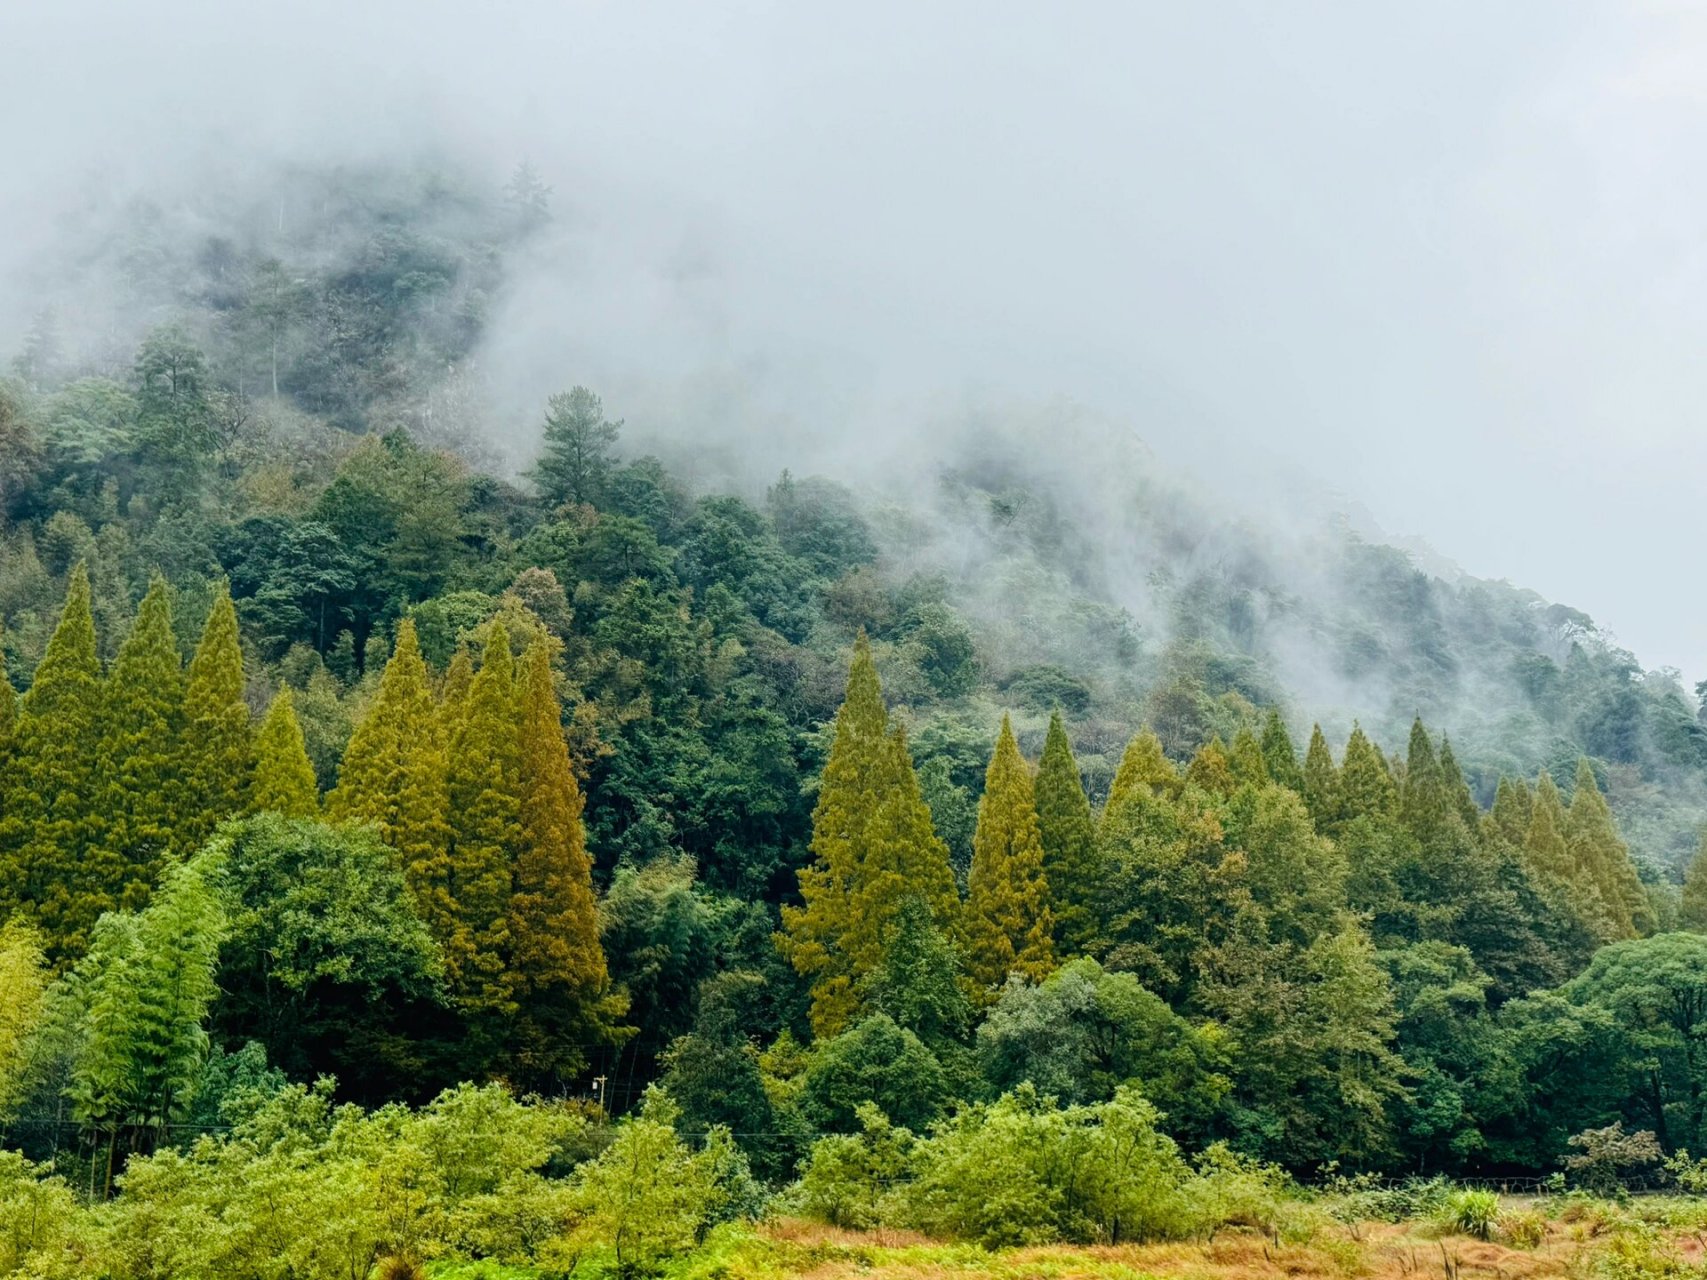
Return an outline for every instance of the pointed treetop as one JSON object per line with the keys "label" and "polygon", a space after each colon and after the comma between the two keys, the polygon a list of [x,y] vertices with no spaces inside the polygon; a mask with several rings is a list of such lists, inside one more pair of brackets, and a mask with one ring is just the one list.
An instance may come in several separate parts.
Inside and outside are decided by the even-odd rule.
{"label": "pointed treetop", "polygon": [[101,675],[92,611],[90,587],[85,563],[80,561],[72,568],[60,617],[36,670],[32,684],[22,701],[23,711],[37,715],[50,714],[52,701],[67,682],[96,681]]}
{"label": "pointed treetop", "polygon": [[1187,783],[1215,795],[1228,796],[1236,789],[1236,780],[1228,759],[1227,753],[1220,739],[1216,735],[1196,753],[1188,766],[1185,777]]}
{"label": "pointed treetop", "polygon": [[1357,724],[1348,741],[1339,775],[1340,812],[1344,820],[1349,821],[1360,817],[1383,818],[1391,814],[1398,802],[1398,792],[1386,761],[1379,750]]}
{"label": "pointed treetop", "polygon": [[1261,748],[1269,776],[1273,781],[1294,791],[1303,793],[1304,780],[1294,745],[1278,710],[1271,709],[1265,722],[1260,741]]}
{"label": "pointed treetop", "polygon": [[1340,813],[1339,772],[1319,723],[1314,725],[1308,746],[1303,771],[1303,795],[1312,817],[1319,829],[1325,829],[1336,821]]}
{"label": "pointed treetop", "polygon": [[1160,740],[1152,730],[1145,728],[1129,741],[1110,788],[1103,815],[1105,821],[1141,788],[1151,794],[1175,795],[1183,783],[1175,765],[1166,757]]}
{"label": "pointed treetop", "polygon": [[286,685],[274,697],[257,736],[257,759],[255,777],[249,800],[251,811],[276,813],[289,818],[312,818],[319,814],[319,799],[314,771],[306,751],[304,737],[295,713],[291,691]]}
{"label": "pointed treetop", "polygon": [[1234,781],[1242,785],[1262,786],[1272,780],[1263,751],[1255,735],[1248,726],[1240,728],[1227,754]]}
{"label": "pointed treetop", "polygon": [[1033,787],[1051,909],[1056,925],[1055,943],[1058,956],[1080,954],[1092,944],[1097,929],[1101,888],[1101,863],[1096,844],[1095,820],[1061,715],[1053,713]]}

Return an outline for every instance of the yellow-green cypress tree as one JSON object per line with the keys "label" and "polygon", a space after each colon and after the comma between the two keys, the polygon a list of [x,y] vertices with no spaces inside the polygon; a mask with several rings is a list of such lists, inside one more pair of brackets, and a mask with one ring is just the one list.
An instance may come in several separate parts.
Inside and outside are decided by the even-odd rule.
{"label": "yellow-green cypress tree", "polygon": [[1605,932],[1604,914],[1596,887],[1578,879],[1565,839],[1566,814],[1556,786],[1550,774],[1542,772],[1538,778],[1531,810],[1531,822],[1524,843],[1524,863],[1537,887],[1554,906],[1582,926],[1589,934],[1599,937]]}
{"label": "yellow-green cypress tree", "polygon": [[[1399,806],[1399,792],[1386,760],[1358,725],[1354,725],[1337,777],[1336,789],[1339,814],[1345,822],[1361,817],[1376,819],[1390,817]],[[1432,746],[1427,746],[1428,754],[1432,759]]]}
{"label": "yellow-green cypress tree", "polygon": [[102,706],[101,674],[86,568],[80,563],[71,571],[62,612],[28,690],[19,704],[14,736],[14,760],[0,823],[0,872],[4,875],[0,914],[19,911],[39,922],[49,955],[59,962],[82,955],[97,917],[118,904],[102,887],[111,882],[110,869],[87,858],[95,832],[93,805],[99,780],[98,752]]}
{"label": "yellow-green cypress tree", "polygon": [[474,676],[473,665],[469,647],[460,643],[445,674],[439,700],[439,714],[444,742],[448,743],[454,741],[467,710],[468,699]]}
{"label": "yellow-green cypress tree", "polygon": [[1238,787],[1225,747],[1216,736],[1199,749],[1187,766],[1185,782],[1210,794],[1225,797],[1231,795]]}
{"label": "yellow-green cypress tree", "polygon": [[1302,795],[1304,790],[1304,778],[1293,742],[1278,710],[1271,710],[1265,722],[1260,744],[1269,777],[1279,784]]}
{"label": "yellow-green cypress tree", "polygon": [[1707,932],[1707,833],[1704,833],[1700,844],[1685,873],[1679,907],[1679,921],[1684,928],[1696,932]]}
{"label": "yellow-green cypress tree", "polygon": [[1303,794],[1307,807],[1318,830],[1328,830],[1336,823],[1340,813],[1339,774],[1330,749],[1319,724],[1314,724],[1308,745],[1303,770]]}
{"label": "yellow-green cypress tree", "polygon": [[251,812],[272,812],[291,818],[312,818],[318,816],[320,807],[314,770],[306,750],[305,740],[295,713],[290,689],[282,686],[272,701],[257,736],[255,774],[249,798]]}
{"label": "yellow-green cypress tree", "polygon": [[495,620],[488,634],[479,671],[470,686],[467,709],[449,753],[450,896],[459,926],[446,948],[447,975],[464,1006],[481,1013],[513,1013],[513,984],[506,967],[510,948],[509,914],[513,855],[522,845],[520,818],[520,762],[513,660],[508,632],[501,620]]}
{"label": "yellow-green cypress tree", "polygon": [[926,901],[936,926],[957,937],[957,896],[946,847],[935,834],[902,734],[891,734],[870,646],[863,634],[858,638],[813,817],[812,862],[799,872],[801,906],[783,906],[779,949],[811,986],[811,1022],[818,1036],[834,1036],[860,1011],[866,979],[882,964],[887,931],[909,895]]}
{"label": "yellow-green cypress tree", "polygon": [[1060,712],[1052,716],[1033,789],[1044,856],[1044,870],[1055,927],[1056,953],[1071,956],[1085,952],[1095,940],[1100,916],[1101,864],[1098,852],[1095,820]]}
{"label": "yellow-green cypress tree", "polygon": [[1261,745],[1253,732],[1247,727],[1242,727],[1236,735],[1227,753],[1228,763],[1236,783],[1242,785],[1248,784],[1259,787],[1272,781]]}
{"label": "yellow-green cypress tree", "polygon": [[991,990],[1017,971],[1038,982],[1054,967],[1053,926],[1031,776],[1014,737],[1009,718],[1004,716],[980,801],[964,916],[968,977]]}
{"label": "yellow-green cypress tree", "polygon": [[883,965],[894,930],[909,899],[920,899],[930,912],[933,925],[954,942],[962,937],[961,905],[947,846],[937,835],[914,768],[903,727],[896,725],[887,733],[880,768],[886,782],[876,810],[862,832],[860,857],[851,895],[849,927],[840,941],[859,987]]}
{"label": "yellow-green cypress tree", "polygon": [[243,812],[253,768],[253,744],[249,712],[244,697],[245,682],[236,614],[227,588],[222,584],[210,609],[200,640],[188,668],[185,696],[184,765],[184,819],[187,845],[198,846],[224,819]]}
{"label": "yellow-green cypress tree", "polygon": [[1129,741],[1110,787],[1101,820],[1106,823],[1125,801],[1141,786],[1154,795],[1176,795],[1182,784],[1179,772],[1165,754],[1160,740],[1152,730],[1145,728]]}
{"label": "yellow-green cypress tree", "polygon": [[1571,804],[1566,817],[1565,840],[1578,882],[1593,884],[1604,907],[1610,930],[1607,940],[1620,940],[1652,932],[1654,923],[1651,906],[1587,758],[1579,760]]}
{"label": "yellow-green cypress tree", "polygon": [[563,732],[548,643],[543,638],[530,645],[523,659],[519,695],[519,845],[514,859],[513,892],[509,902],[510,972],[521,1013],[509,1041],[514,1059],[531,1078],[573,1074],[585,1063],[584,1045],[602,1036],[610,1009],[608,971],[599,936],[596,903],[582,817],[584,801],[572,769]]}
{"label": "yellow-green cypress tree", "polygon": [[185,762],[183,751],[185,685],[166,583],[157,576],[141,602],[132,628],[117,654],[105,680],[98,760],[100,785],[94,817],[100,833],[90,858],[107,869],[104,890],[127,911],[142,908],[170,850],[184,848],[186,807],[184,802]]}
{"label": "yellow-green cypress tree", "polygon": [[458,931],[458,917],[451,897],[446,746],[413,621],[406,618],[399,623],[396,642],[374,696],[345,749],[336,785],[326,798],[327,817],[337,824],[367,826],[396,853],[420,915],[448,954]]}
{"label": "yellow-green cypress tree", "polygon": [[1490,814],[1492,825],[1499,835],[1514,847],[1522,848],[1527,838],[1533,815],[1533,795],[1524,780],[1502,777],[1497,788],[1494,804]]}

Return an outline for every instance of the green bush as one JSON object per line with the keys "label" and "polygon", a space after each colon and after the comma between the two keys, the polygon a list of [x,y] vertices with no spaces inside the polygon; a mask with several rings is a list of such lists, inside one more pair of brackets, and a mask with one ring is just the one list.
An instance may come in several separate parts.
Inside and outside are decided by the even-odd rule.
{"label": "green bush", "polygon": [[1500,1220],[1500,1206],[1498,1194],[1488,1190],[1464,1188],[1451,1192],[1447,1197],[1438,1218],[1442,1226],[1449,1231],[1483,1240],[1490,1240]]}

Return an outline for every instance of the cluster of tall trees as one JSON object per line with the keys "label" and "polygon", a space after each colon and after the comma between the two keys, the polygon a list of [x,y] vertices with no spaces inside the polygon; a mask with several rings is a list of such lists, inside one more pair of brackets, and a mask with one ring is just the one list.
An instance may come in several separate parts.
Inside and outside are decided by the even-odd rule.
{"label": "cluster of tall trees", "polygon": [[[317,821],[375,836],[388,851],[434,946],[444,1005],[456,1014],[460,1068],[475,1075],[501,1069],[520,1085],[546,1085],[572,1077],[585,1066],[589,1048],[620,1038],[623,1002],[610,991],[582,818],[583,798],[567,752],[550,638],[541,631],[518,657],[502,619],[492,620],[477,660],[466,646],[442,677],[429,672],[407,618],[339,765],[337,785],[323,802],[288,686],[277,692],[257,727],[252,722],[235,610],[227,593],[217,594],[186,668],[174,635],[171,592],[162,579],[153,581],[110,665],[99,660],[87,572],[75,565],[60,618],[24,697],[0,680],[0,912],[36,930],[53,964],[68,969],[99,950],[100,930],[111,919],[151,920],[151,895],[205,846],[220,823],[250,813]],[[146,1113],[163,1124],[167,1110],[156,1103]]]}

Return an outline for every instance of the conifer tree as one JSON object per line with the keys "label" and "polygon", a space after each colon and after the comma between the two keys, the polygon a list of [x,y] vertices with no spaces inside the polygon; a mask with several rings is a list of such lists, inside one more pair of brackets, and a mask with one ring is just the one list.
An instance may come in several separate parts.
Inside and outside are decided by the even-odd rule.
{"label": "conifer tree", "polygon": [[1572,800],[1566,817],[1565,840],[1578,881],[1594,884],[1611,928],[1609,940],[1620,940],[1652,932],[1653,920],[1650,904],[1591,767],[1586,757],[1579,760]]}
{"label": "conifer tree", "polygon": [[1320,725],[1316,723],[1313,727],[1303,769],[1303,793],[1306,804],[1318,829],[1327,830],[1337,821],[1340,811],[1339,782],[1338,771]]}
{"label": "conifer tree", "polygon": [[934,923],[953,941],[958,935],[958,900],[947,850],[934,831],[901,733],[890,734],[878,676],[865,635],[858,638],[813,818],[812,862],[799,872],[802,906],[783,906],[779,947],[796,971],[811,982],[813,1031],[825,1037],[843,1030],[860,1009],[866,977],[881,964],[888,930],[907,897],[919,897],[930,908]]}
{"label": "conifer tree", "polygon": [[1448,739],[1443,735],[1438,759],[1441,778],[1448,803],[1459,816],[1467,830],[1473,831],[1477,829],[1481,815],[1464,774],[1458,765]]}
{"label": "conifer tree", "polygon": [[1188,765],[1185,776],[1186,783],[1211,794],[1225,797],[1231,795],[1238,786],[1225,748],[1217,735],[1197,751]]}
{"label": "conifer tree", "polygon": [[1539,775],[1531,809],[1531,820],[1524,844],[1524,863],[1543,897],[1593,935],[1600,935],[1604,931],[1603,912],[1595,885],[1582,883],[1576,875],[1564,834],[1566,814],[1556,786],[1550,774],[1544,771]]}
{"label": "conifer tree", "polygon": [[1272,780],[1259,741],[1248,727],[1242,727],[1236,735],[1227,753],[1228,761],[1234,781],[1240,785],[1262,786]]}
{"label": "conifer tree", "polygon": [[1304,778],[1293,742],[1277,709],[1270,710],[1259,742],[1269,777],[1277,783],[1302,795],[1304,788]]}
{"label": "conifer tree", "polygon": [[1413,721],[1400,800],[1400,814],[1406,824],[1419,839],[1428,839],[1446,820],[1451,808],[1439,760],[1420,718]]}
{"label": "conifer tree", "polygon": [[468,698],[474,675],[471,653],[467,644],[459,644],[445,675],[439,701],[439,715],[442,726],[443,739],[447,744],[454,741],[467,710]]}
{"label": "conifer tree", "polygon": [[1392,815],[1398,806],[1398,790],[1385,759],[1358,725],[1354,725],[1338,775],[1337,788],[1340,814],[1345,822],[1361,817],[1380,819]]}
{"label": "conifer tree", "polygon": [[98,851],[90,855],[110,865],[111,880],[101,887],[124,910],[140,910],[159,875],[166,854],[185,838],[183,729],[185,688],[166,583],[156,576],[140,604],[133,627],[118,652],[105,682],[98,760],[100,786],[94,816],[98,832]]}
{"label": "conifer tree", "polygon": [[1684,928],[1696,932],[1707,932],[1707,833],[1704,833],[1702,840],[1685,873],[1679,907],[1679,921]]}
{"label": "conifer tree", "polygon": [[1044,857],[1030,773],[1020,753],[1008,717],[1004,716],[980,801],[965,911],[968,976],[976,983],[992,989],[1016,971],[1037,982],[1054,967],[1053,930],[1044,871]]}
{"label": "conifer tree", "polygon": [[608,971],[599,936],[596,905],[582,819],[583,799],[569,760],[547,642],[541,638],[530,645],[523,659],[517,722],[520,843],[516,851],[509,911],[510,973],[523,1014],[512,1040],[520,1064],[530,1075],[573,1074],[585,1063],[582,1045],[598,1038],[608,1011]]}
{"label": "conifer tree", "polygon": [[315,775],[295,711],[289,686],[280,688],[270,705],[257,736],[255,773],[249,800],[251,812],[273,812],[289,818],[313,818],[319,814],[319,801]]}
{"label": "conifer tree", "polygon": [[0,803],[4,803],[5,769],[11,755],[16,724],[17,708],[17,696],[8,674],[5,661],[4,626],[0,623]]}
{"label": "conifer tree", "polygon": [[1165,754],[1160,739],[1147,727],[1129,741],[1110,787],[1102,817],[1105,824],[1125,801],[1143,786],[1152,794],[1172,795],[1177,793],[1183,783],[1179,772]]}
{"label": "conifer tree", "polygon": [[88,857],[96,831],[92,803],[97,790],[102,687],[87,572],[81,562],[70,573],[64,606],[29,689],[19,703],[14,736],[14,762],[0,813],[0,872],[5,878],[0,900],[0,915],[20,910],[40,923],[50,957],[60,962],[83,953],[97,917],[118,905],[104,888],[118,878],[108,859]]}
{"label": "conifer tree", "polygon": [[481,666],[470,687],[466,713],[450,750],[448,781],[450,804],[450,895],[458,926],[446,945],[446,968],[453,990],[468,1008],[483,1013],[513,1013],[513,985],[505,967],[511,944],[509,924],[512,851],[521,848],[520,744],[515,729],[517,706],[509,633],[501,620],[493,620],[483,651]]}
{"label": "conifer tree", "polygon": [[1493,828],[1509,843],[1518,849],[1524,846],[1532,820],[1533,796],[1527,785],[1521,778],[1514,779],[1501,776],[1490,815]]}
{"label": "conifer tree", "polygon": [[1097,929],[1101,871],[1097,848],[1095,821],[1060,713],[1052,715],[1034,786],[1034,795],[1044,859],[1045,880],[1049,888],[1057,954],[1070,955],[1083,953],[1094,939]]}
{"label": "conifer tree", "polygon": [[245,682],[236,614],[227,587],[222,584],[207,617],[201,639],[188,667],[184,706],[185,845],[198,847],[221,821],[243,811],[253,767],[253,743],[248,709],[244,699]]}
{"label": "conifer tree", "polygon": [[441,945],[448,949],[457,932],[457,915],[451,899],[446,748],[413,621],[405,617],[399,624],[396,642],[373,699],[349,741],[340,766],[337,784],[326,799],[327,817],[335,823],[368,826],[387,845],[396,851],[420,915]]}

